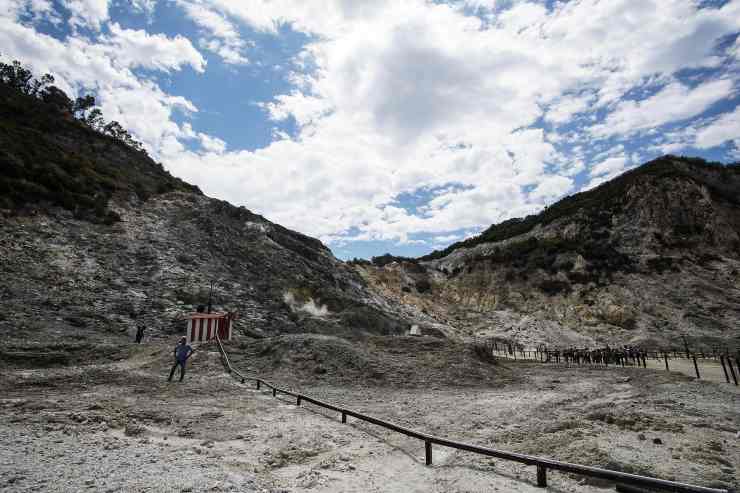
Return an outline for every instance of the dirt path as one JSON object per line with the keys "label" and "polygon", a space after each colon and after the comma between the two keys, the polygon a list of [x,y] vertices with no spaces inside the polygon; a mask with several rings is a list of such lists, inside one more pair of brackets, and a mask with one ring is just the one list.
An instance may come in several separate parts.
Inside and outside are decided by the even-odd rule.
{"label": "dirt path", "polygon": [[[362,422],[341,423],[338,415],[262,391],[235,381],[223,371],[217,354],[204,347],[195,355],[184,384],[167,383],[168,348],[139,349],[130,361],[72,369],[23,370],[6,372],[0,381],[0,442],[8,445],[0,448],[0,489],[7,491],[265,491],[392,491],[433,492],[491,491],[536,492],[534,468],[435,446],[433,467],[425,467],[423,443]],[[692,381],[681,376],[636,369],[593,370],[557,369],[530,363],[516,364],[497,370],[519,375],[498,385],[452,386],[437,378],[432,386],[398,386],[392,381],[380,384],[336,385],[331,374],[313,375],[313,386],[286,380],[285,384],[303,392],[441,436],[477,444],[712,486],[737,486],[740,467],[740,394],[731,386]],[[601,492],[606,485],[551,472],[548,491]],[[283,369],[265,377],[280,382],[290,371]]]}

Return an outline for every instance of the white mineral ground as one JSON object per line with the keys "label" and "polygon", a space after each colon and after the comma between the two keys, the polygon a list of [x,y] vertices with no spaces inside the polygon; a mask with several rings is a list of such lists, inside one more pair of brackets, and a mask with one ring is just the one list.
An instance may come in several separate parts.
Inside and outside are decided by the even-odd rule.
{"label": "white mineral ground", "polygon": [[[215,348],[205,344],[193,357],[184,383],[167,383],[170,347],[159,343],[133,348],[125,360],[73,368],[31,369],[2,369],[0,379],[0,491],[351,491],[446,492],[467,491],[536,492],[535,468],[435,446],[433,467],[424,466],[424,443],[350,418],[345,426],[334,413],[255,389],[254,384],[242,384],[225,373]],[[660,370],[555,368],[531,362],[501,362],[487,370],[462,362],[437,365],[405,337],[374,353],[379,362],[371,378],[348,370],[346,375],[322,348],[322,362],[306,361],[305,339],[284,355],[291,361],[275,366],[248,343],[229,345],[236,364],[299,391],[436,435],[480,445],[716,487],[737,487],[740,471],[740,390],[731,384],[700,381]],[[549,492],[614,491],[614,485],[549,471]]]}

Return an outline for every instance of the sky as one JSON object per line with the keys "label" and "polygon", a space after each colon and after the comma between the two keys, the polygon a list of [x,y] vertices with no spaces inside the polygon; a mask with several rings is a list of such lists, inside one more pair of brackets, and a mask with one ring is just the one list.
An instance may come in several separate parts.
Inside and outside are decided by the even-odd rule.
{"label": "sky", "polygon": [[118,120],[173,174],[199,186],[208,195],[242,205],[272,221],[320,239],[341,259],[389,253],[416,257],[476,234],[494,223],[531,214],[569,194],[588,189],[662,154],[690,155],[723,162],[740,161],[740,0],[370,0],[0,0],[0,53],[3,60],[20,59],[38,74],[49,72],[69,95],[94,94],[107,120]]}

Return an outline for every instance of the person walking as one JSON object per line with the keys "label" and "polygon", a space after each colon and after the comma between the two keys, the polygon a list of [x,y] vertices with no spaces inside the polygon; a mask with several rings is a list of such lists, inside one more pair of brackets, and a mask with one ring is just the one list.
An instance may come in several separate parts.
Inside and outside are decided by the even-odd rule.
{"label": "person walking", "polygon": [[194,351],[192,347],[187,344],[187,338],[183,336],[174,350],[175,362],[171,369],[168,381],[172,380],[175,371],[178,366],[180,367],[180,376],[179,381],[182,382],[185,374],[185,368],[187,359],[192,355]]}
{"label": "person walking", "polygon": [[137,328],[136,336],[135,340],[137,344],[140,344],[142,340],[144,335],[145,327],[144,325],[139,325]]}

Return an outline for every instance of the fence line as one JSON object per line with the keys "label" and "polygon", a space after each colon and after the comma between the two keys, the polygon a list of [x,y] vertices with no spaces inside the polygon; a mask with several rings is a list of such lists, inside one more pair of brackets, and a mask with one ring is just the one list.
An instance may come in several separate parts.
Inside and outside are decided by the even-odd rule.
{"label": "fence line", "polygon": [[555,470],[612,481],[618,484],[633,485],[663,491],[690,493],[732,493],[731,490],[704,487],[671,481],[560,461],[523,454],[504,451],[450,440],[407,428],[391,422],[367,415],[351,409],[338,406],[303,394],[280,388],[266,380],[253,376],[246,376],[233,367],[217,333],[216,340],[225,366],[229,373],[238,377],[243,384],[248,380],[256,382],[256,388],[260,390],[262,385],[271,389],[273,395],[282,394],[294,397],[298,406],[304,401],[340,413],[342,422],[346,424],[348,416],[424,441],[426,465],[431,465],[433,458],[433,444],[530,465],[536,466],[538,487],[547,487],[547,470]]}
{"label": "fence line", "polygon": [[568,348],[556,347],[542,350],[542,346],[535,349],[527,349],[522,345],[511,341],[495,338],[490,339],[484,339],[484,343],[496,351],[505,351],[525,356],[532,353],[547,352],[563,354],[569,352],[591,352],[608,350],[612,354],[624,353],[626,351],[633,351],[649,359],[663,359],[665,355],[670,359],[691,359],[695,357],[699,359],[733,360],[740,365],[740,347],[731,349],[726,346],[722,348],[714,347],[710,350],[705,348],[693,349],[687,344],[684,348],[646,348],[638,346],[627,346],[611,348],[597,348],[593,349],[573,347]]}
{"label": "fence line", "polygon": [[[513,360],[527,360],[570,367],[607,368],[611,365],[625,367],[648,368],[648,362],[659,362],[664,363],[666,371],[670,371],[670,360],[685,360],[693,365],[693,371],[697,379],[702,379],[698,361],[716,360],[707,353],[699,354],[691,352],[683,353],[676,353],[671,357],[669,351],[661,353],[634,348],[628,349],[597,349],[593,350],[573,348],[565,350],[538,349],[534,350],[528,350],[517,348],[510,344],[499,344],[494,341],[485,341],[486,350],[493,356]],[[723,374],[726,383],[733,383],[737,386],[740,379],[740,357],[734,358],[726,354],[719,354],[717,358],[716,373],[722,367],[722,372],[714,376],[721,382]],[[686,368],[678,368],[682,373],[686,373]]]}

